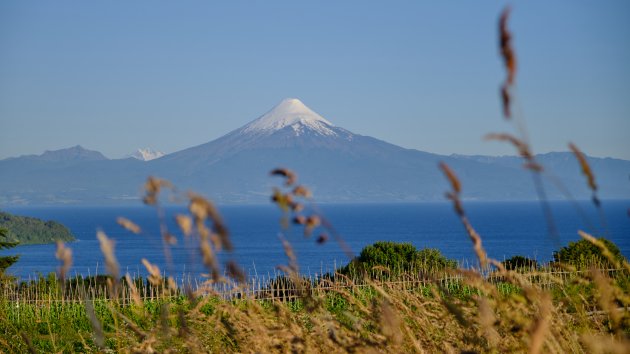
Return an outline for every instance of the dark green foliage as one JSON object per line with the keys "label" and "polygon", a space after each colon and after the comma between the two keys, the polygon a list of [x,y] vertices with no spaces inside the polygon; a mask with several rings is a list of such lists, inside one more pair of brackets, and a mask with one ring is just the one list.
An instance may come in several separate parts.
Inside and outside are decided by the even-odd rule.
{"label": "dark green foliage", "polygon": [[[19,259],[19,256],[4,256],[0,258],[0,276],[4,275],[5,270],[13,264]],[[19,242],[13,242],[7,241],[8,230],[4,229],[5,228],[0,228],[0,249],[9,249],[16,246]]]}
{"label": "dark green foliage", "polygon": [[[611,267],[612,265],[610,261],[605,257],[601,249],[587,240],[582,240],[575,242],[569,242],[568,246],[562,248],[558,251],[554,252],[553,256],[555,262],[559,262],[571,265],[580,268],[584,268],[593,265],[601,267]],[[602,242],[610,252],[615,259],[619,261],[623,260],[624,258],[619,249],[614,243],[604,238],[597,239]]]}
{"label": "dark green foliage", "polygon": [[52,243],[58,241],[71,241],[75,240],[69,229],[63,225],[54,221],[43,221],[36,218],[13,215],[5,212],[0,212],[0,226],[8,230],[7,238],[12,241],[19,241],[21,245],[26,244],[33,244]]}
{"label": "dark green foliage", "polygon": [[534,270],[538,268],[538,262],[527,257],[517,255],[503,261],[502,263],[506,269],[511,270]]}
{"label": "dark green foliage", "polygon": [[300,278],[296,279],[285,275],[281,275],[273,279],[269,280],[266,287],[259,295],[262,298],[272,297],[278,299],[287,300],[299,298],[304,296],[312,286],[311,281],[307,278]]}
{"label": "dark green foliage", "polygon": [[426,248],[418,251],[411,243],[399,243],[387,241],[380,241],[366,247],[361,252],[359,256],[348,265],[340,270],[340,273],[348,275],[356,275],[367,272],[373,276],[375,272],[380,272],[379,268],[384,267],[388,269],[388,273],[393,276],[408,272],[421,272],[429,274],[451,268],[455,268],[457,266],[456,262],[443,256],[439,250]]}

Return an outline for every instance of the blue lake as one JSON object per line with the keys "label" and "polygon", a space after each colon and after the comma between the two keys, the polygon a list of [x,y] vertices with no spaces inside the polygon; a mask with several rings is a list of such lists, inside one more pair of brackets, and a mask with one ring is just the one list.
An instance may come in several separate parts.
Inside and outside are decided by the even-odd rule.
{"label": "blue lake", "polygon": [[[182,236],[174,221],[174,214],[185,212],[184,208],[166,207],[166,225],[178,240],[177,245],[170,247],[173,257],[173,262],[167,262],[159,229],[159,220],[155,209],[145,206],[132,207],[14,207],[5,210],[17,214],[58,221],[69,227],[78,240],[69,244],[74,256],[73,274],[105,274],[104,262],[95,233],[100,229],[116,242],[116,254],[122,271],[134,274],[146,274],[141,263],[142,258],[158,264],[162,270],[173,275],[205,273],[195,241]],[[630,201],[603,201],[604,219],[591,204],[587,203],[550,202],[559,238],[550,237],[540,203],[534,202],[468,202],[464,204],[472,224],[482,236],[484,246],[490,256],[501,260],[517,254],[531,257],[541,261],[551,260],[553,252],[570,241],[580,240],[576,230],[581,229],[599,236],[605,236],[617,244],[626,257],[630,257]],[[356,255],[365,246],[380,240],[410,242],[419,248],[436,248],[449,257],[468,264],[474,263],[475,257],[467,234],[448,203],[421,203],[417,204],[402,204],[320,205],[319,209]],[[279,236],[283,235],[293,246],[303,273],[313,275],[332,270],[336,266],[346,264],[349,259],[332,237],[327,243],[320,245],[315,242],[315,237],[305,238],[301,228],[295,225],[284,231],[280,225],[281,212],[273,205],[253,206],[223,206],[220,210],[229,228],[234,246],[233,254],[221,253],[222,262],[232,257],[252,276],[273,275],[278,265],[288,264]],[[43,245],[27,245],[1,251],[1,255],[20,254],[20,260],[7,272],[23,278],[56,271],[59,262],[55,259],[55,244]],[[144,231],[137,236],[118,226],[115,219],[124,216],[139,225]]]}

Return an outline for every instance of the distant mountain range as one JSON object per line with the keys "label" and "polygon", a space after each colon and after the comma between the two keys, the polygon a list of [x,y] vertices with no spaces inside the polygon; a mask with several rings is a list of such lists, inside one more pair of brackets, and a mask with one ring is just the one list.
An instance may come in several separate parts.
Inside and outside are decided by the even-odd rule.
{"label": "distant mountain range", "polygon": [[[298,99],[286,99],[261,117],[213,141],[163,156],[148,150],[141,150],[135,158],[108,159],[100,153],[77,146],[42,154],[0,160],[0,205],[35,204],[114,204],[138,202],[146,176],[153,175],[169,179],[181,189],[191,189],[206,195],[216,201],[226,203],[255,203],[268,201],[272,186],[280,183],[267,175],[271,169],[281,166],[290,168],[299,174],[301,182],[311,187],[318,202],[390,202],[443,200],[448,186],[437,165],[440,160],[448,163],[462,180],[464,198],[472,200],[528,200],[537,198],[530,173],[522,168],[522,158],[508,156],[496,157],[490,156],[440,155],[400,147],[371,137],[359,135],[336,126],[307,107]],[[564,199],[565,195],[555,185],[558,180],[577,200],[591,197],[575,157],[569,152],[538,154],[537,159],[545,168],[547,192],[549,199]],[[630,160],[588,157],[596,176],[602,199],[630,199]]]}

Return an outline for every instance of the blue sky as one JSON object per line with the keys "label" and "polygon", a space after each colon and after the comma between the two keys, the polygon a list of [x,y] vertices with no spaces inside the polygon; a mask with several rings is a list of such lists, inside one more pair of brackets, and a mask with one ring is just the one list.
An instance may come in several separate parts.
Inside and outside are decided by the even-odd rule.
{"label": "blue sky", "polygon": [[[160,2],[156,1],[2,1],[0,9],[0,158],[40,152],[80,144],[115,158],[148,146],[168,153],[210,141],[260,116],[285,97],[296,97],[338,126],[406,147],[444,154],[513,154],[511,147],[481,140],[485,133],[514,130],[501,116],[497,90],[504,76],[497,48],[497,17],[506,2],[400,1],[215,1]],[[511,24],[519,67],[517,79],[519,107],[525,118],[535,152],[564,151],[571,140],[590,155],[630,158],[630,1],[514,1]]]}

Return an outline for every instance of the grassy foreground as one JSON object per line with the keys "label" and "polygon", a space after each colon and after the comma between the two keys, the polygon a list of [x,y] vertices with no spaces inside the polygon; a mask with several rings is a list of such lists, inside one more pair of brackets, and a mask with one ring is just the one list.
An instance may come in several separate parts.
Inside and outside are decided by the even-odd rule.
{"label": "grassy foreground", "polygon": [[476,271],[460,270],[430,276],[404,273],[392,278],[382,269],[381,276],[350,279],[342,275],[324,279],[283,278],[253,292],[238,286],[217,293],[216,287],[176,288],[164,279],[122,281],[114,294],[112,277],[99,284],[94,280],[67,282],[64,288],[54,276],[11,289],[7,286],[0,302],[0,349],[4,352],[241,352],[251,353],[280,352],[314,353],[319,352],[426,352],[530,352],[627,353],[630,346],[630,317],[627,310],[630,279],[627,263],[618,271],[603,271],[593,268],[587,271],[530,270],[519,272],[505,270],[484,275]]}

